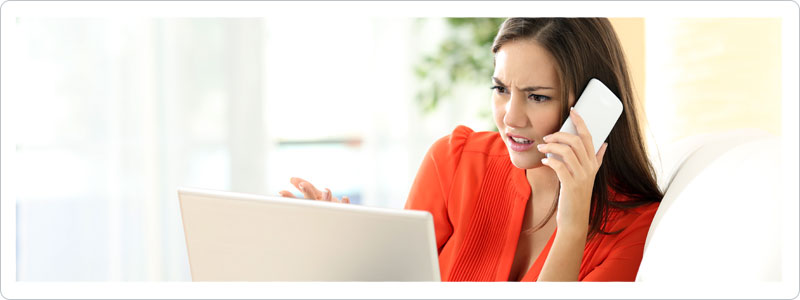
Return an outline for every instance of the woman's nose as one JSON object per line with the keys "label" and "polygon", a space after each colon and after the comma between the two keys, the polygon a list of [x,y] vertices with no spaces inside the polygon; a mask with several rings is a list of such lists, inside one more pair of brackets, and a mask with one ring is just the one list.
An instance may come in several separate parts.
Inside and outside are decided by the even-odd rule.
{"label": "woman's nose", "polygon": [[524,100],[517,95],[516,96],[512,94],[510,98],[511,98],[506,104],[506,113],[503,119],[504,124],[509,127],[518,128],[523,128],[527,127],[528,123],[528,119],[525,113]]}

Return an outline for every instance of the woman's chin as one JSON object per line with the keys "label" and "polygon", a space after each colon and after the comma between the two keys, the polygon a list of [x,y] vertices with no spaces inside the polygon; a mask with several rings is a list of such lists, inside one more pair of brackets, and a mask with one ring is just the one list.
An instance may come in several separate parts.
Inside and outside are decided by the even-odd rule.
{"label": "woman's chin", "polygon": [[537,167],[542,166],[541,159],[535,155],[523,155],[511,154],[510,156],[512,164],[516,167],[522,169],[531,169]]}

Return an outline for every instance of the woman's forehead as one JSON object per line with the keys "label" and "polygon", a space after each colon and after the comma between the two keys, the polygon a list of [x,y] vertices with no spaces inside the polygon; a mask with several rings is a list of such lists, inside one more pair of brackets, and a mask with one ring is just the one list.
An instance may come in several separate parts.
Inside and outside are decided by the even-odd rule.
{"label": "woman's forehead", "polygon": [[555,88],[558,83],[558,79],[555,60],[549,52],[537,43],[532,41],[512,41],[502,46],[497,52],[495,56],[495,67],[493,76],[508,85],[512,85],[521,88],[525,86],[547,86]]}

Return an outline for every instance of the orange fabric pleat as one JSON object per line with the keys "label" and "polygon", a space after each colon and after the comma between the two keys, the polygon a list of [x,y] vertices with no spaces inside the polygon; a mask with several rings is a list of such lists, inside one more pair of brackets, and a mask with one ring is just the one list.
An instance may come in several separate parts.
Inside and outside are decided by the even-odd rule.
{"label": "orange fabric pleat", "polygon": [[464,243],[451,270],[449,281],[493,281],[506,240],[507,232],[514,202],[514,195],[509,174],[511,169],[510,160],[490,156],[486,172],[476,204],[475,214],[465,237]]}

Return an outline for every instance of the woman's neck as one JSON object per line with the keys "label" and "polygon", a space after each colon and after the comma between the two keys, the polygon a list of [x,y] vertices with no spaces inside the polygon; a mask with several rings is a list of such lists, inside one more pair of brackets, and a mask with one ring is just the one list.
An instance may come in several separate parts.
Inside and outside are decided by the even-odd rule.
{"label": "woman's neck", "polygon": [[531,188],[532,194],[552,194],[559,186],[559,182],[556,173],[550,168],[543,165],[538,166],[530,169],[526,169],[526,176]]}

